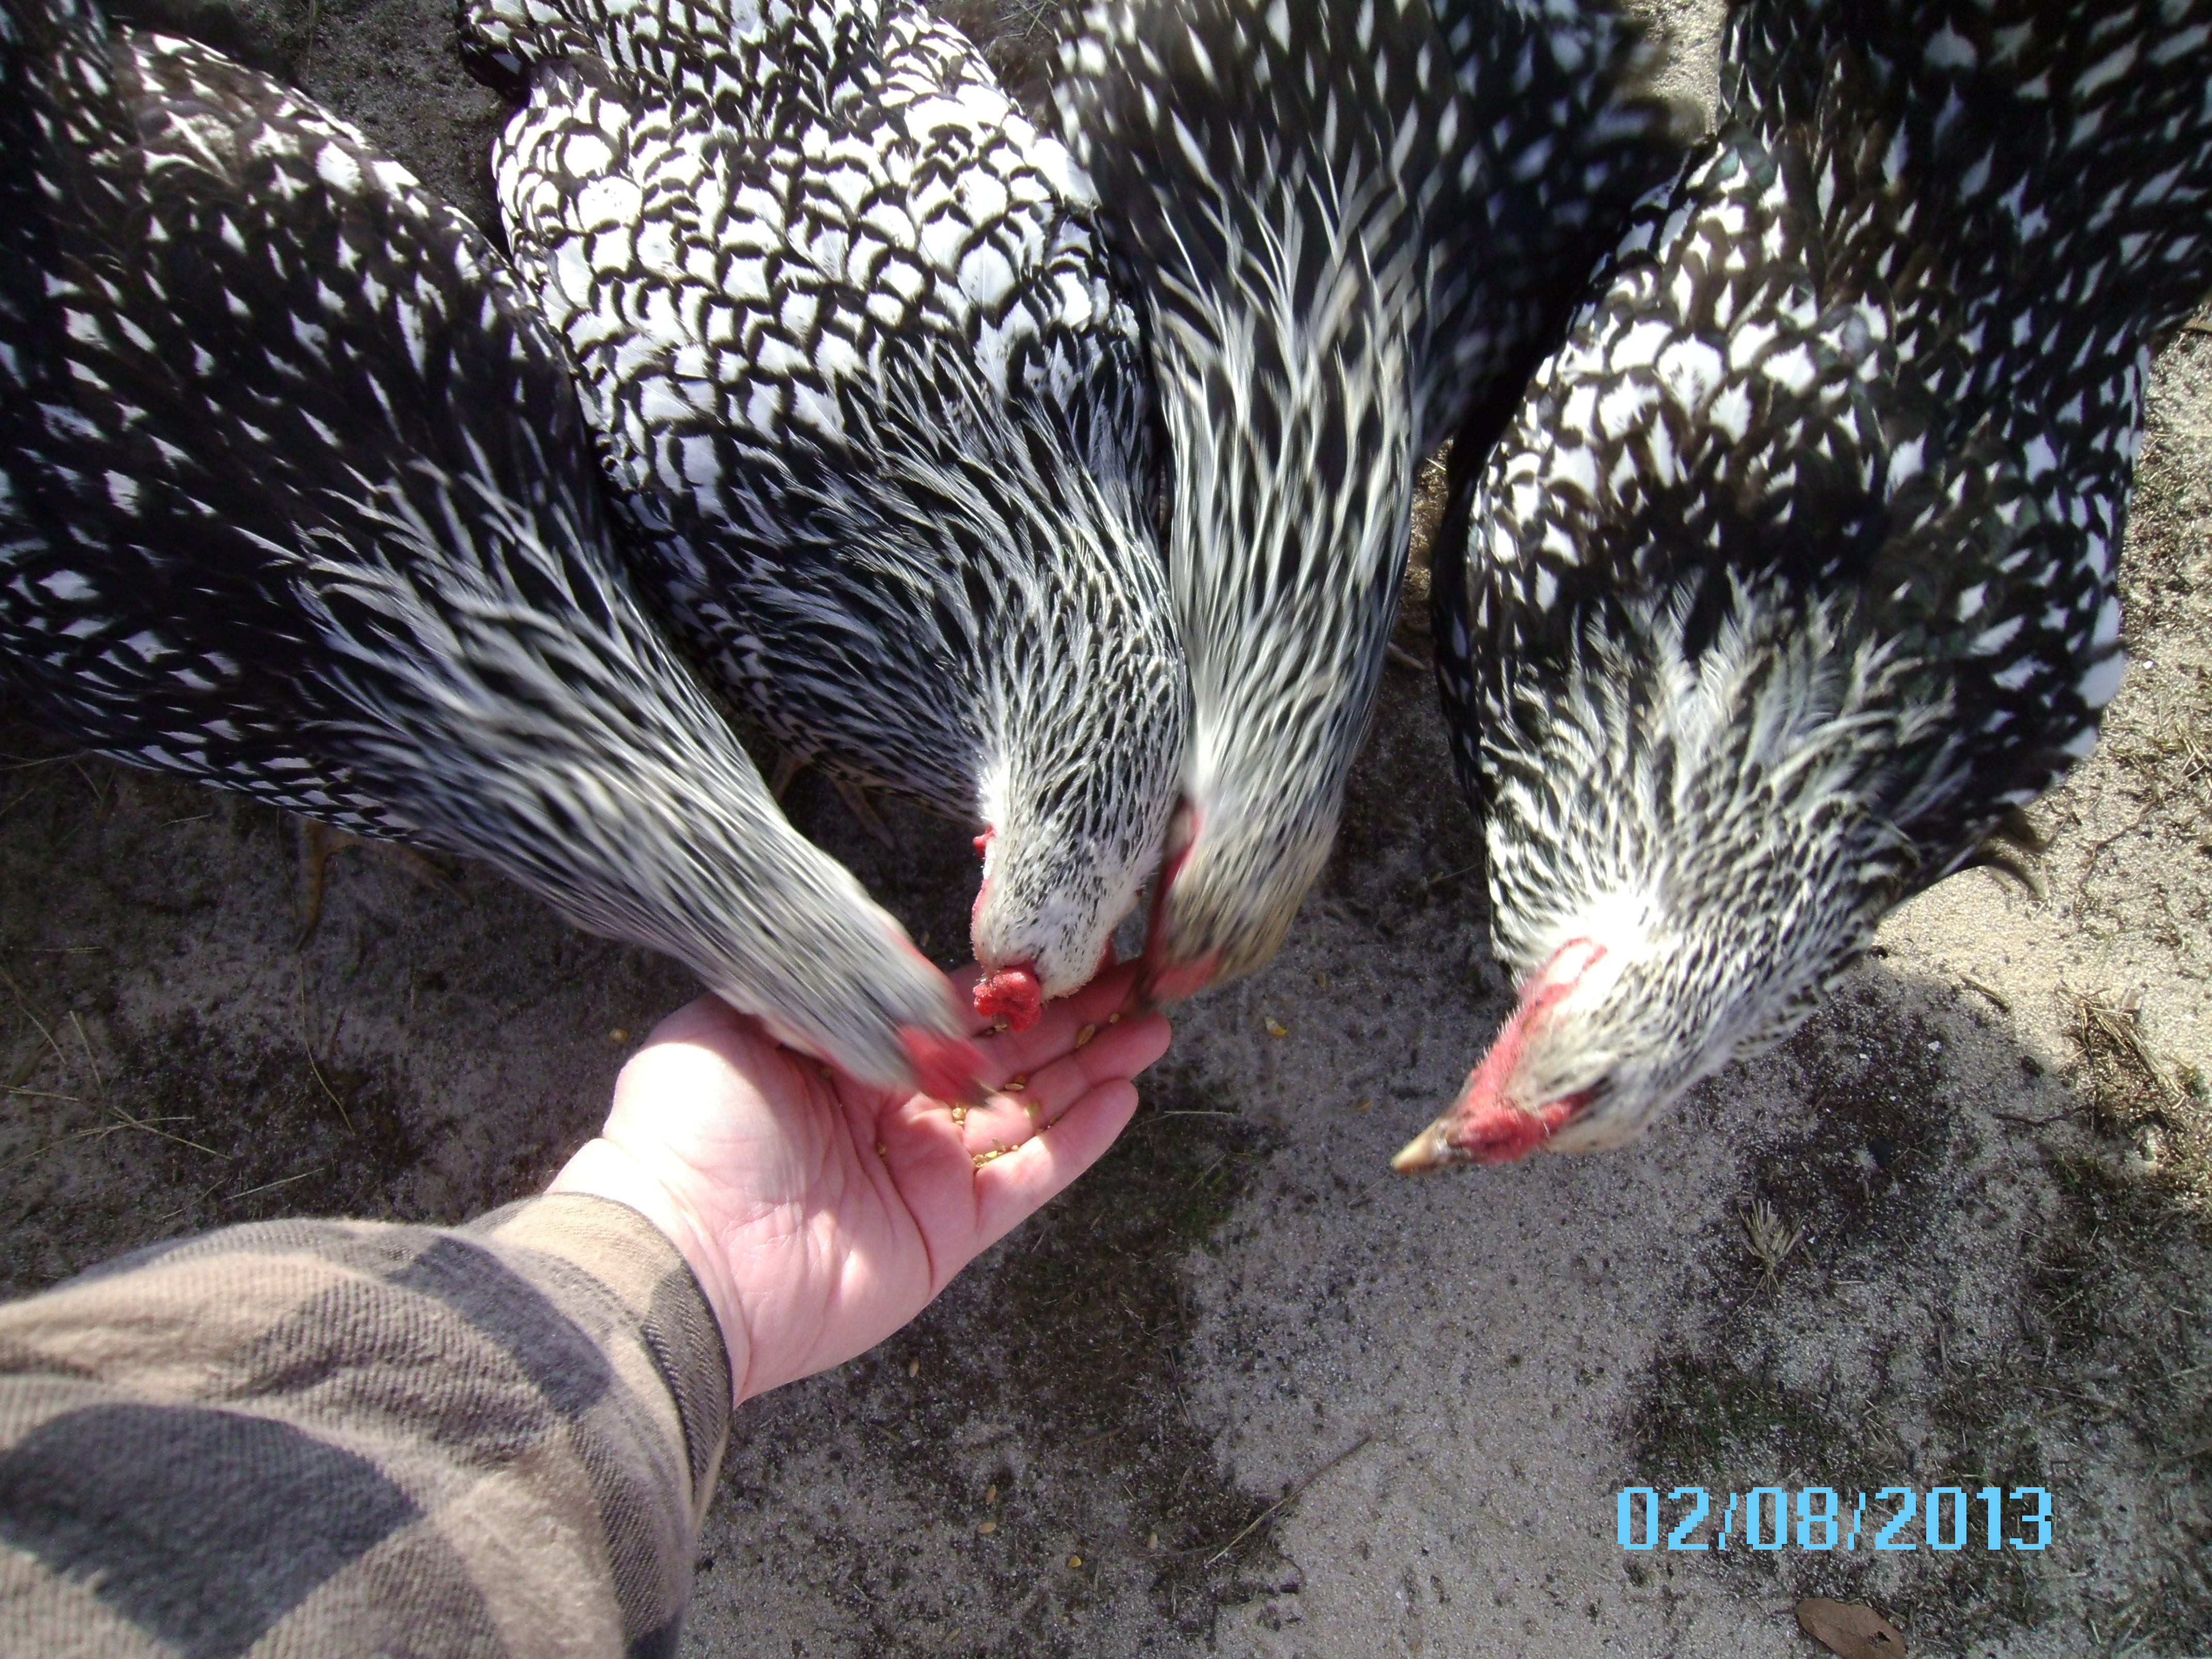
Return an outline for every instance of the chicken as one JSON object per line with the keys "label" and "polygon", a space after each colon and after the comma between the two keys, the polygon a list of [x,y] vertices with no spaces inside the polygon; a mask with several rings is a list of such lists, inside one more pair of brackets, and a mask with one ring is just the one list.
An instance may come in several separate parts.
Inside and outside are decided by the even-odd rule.
{"label": "chicken", "polygon": [[1168,442],[1171,513],[1166,551],[1194,699],[1190,743],[1146,948],[1146,987],[1164,1000],[1252,971],[1274,954],[1330,851],[1349,769],[1371,714],[1407,556],[1415,469],[1429,450],[1479,410],[1504,409],[1565,324],[1573,291],[1614,239],[1636,196],[1665,178],[1680,155],[1671,110],[1638,92],[1646,56],[1618,16],[1599,0],[1422,0],[1379,8],[1368,0],[1096,0],[1067,43],[1054,95],[1060,129],[1095,188],[1118,276],[1141,305]]}
{"label": "chicken", "polygon": [[1796,1029],[1896,904],[1968,862],[1988,836],[2088,751],[2123,671],[2117,573],[2153,349],[2212,286],[2206,191],[2212,185],[2212,4],[2203,0],[1753,0],[1729,20],[1719,130],[1638,218],[1494,451],[1466,460],[1434,587],[1440,676],[1460,771],[1485,824],[1497,951],[1522,978],[1518,1004],[1455,1105],[1400,1155],[1401,1169],[1620,1146],[1695,1082]]}
{"label": "chicken", "polygon": [[243,793],[346,830],[480,857],[588,928],[666,951],[780,1035],[872,1081],[967,1095],[981,1065],[951,989],[848,874],[784,823],[744,751],[647,618],[612,550],[588,441],[558,345],[483,237],[346,125],[265,77],[185,40],[111,33],[86,0],[0,1],[0,674],[40,720],[94,750]]}
{"label": "chicken", "polygon": [[527,91],[495,149],[495,184],[519,266],[570,352],[649,587],[779,743],[857,783],[895,788],[979,824],[983,878],[973,915],[979,1007],[1019,1026],[1089,979],[1159,855],[1183,746],[1188,691],[1153,531],[1145,374],[1131,310],[1113,297],[1065,151],[1015,111],[969,42],[908,0],[816,0],[775,9],[469,0],[463,23],[471,64]]}

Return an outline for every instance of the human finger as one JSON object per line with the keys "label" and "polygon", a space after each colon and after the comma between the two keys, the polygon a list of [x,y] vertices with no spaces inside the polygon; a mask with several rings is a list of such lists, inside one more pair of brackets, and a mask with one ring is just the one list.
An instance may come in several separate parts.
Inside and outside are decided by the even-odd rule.
{"label": "human finger", "polygon": [[1120,1024],[1102,1029],[1091,1042],[1047,1060],[1032,1073],[1015,1074],[1024,1080],[1019,1097],[1033,1121],[1049,1123],[1091,1090],[1113,1080],[1132,1079],[1161,1058],[1170,1042],[1171,1030],[1164,1016],[1156,1012],[1124,1019]]}
{"label": "human finger", "polygon": [[1006,1078],[984,1103],[951,1114],[969,1152],[976,1157],[1001,1153],[1029,1139],[1040,1127],[1063,1114],[1086,1091],[1107,1082],[1131,1078],[1158,1060],[1166,1048],[1170,1033],[1164,1017],[1156,1013],[1131,1018],[1047,1061],[1036,1073],[1016,1073]]}
{"label": "human finger", "polygon": [[1125,1079],[1115,1079],[1085,1094],[1056,1119],[1024,1142],[980,1167],[975,1174],[976,1232],[973,1249],[980,1254],[1061,1191],[1103,1156],[1133,1116],[1138,1103],[1138,1091]]}

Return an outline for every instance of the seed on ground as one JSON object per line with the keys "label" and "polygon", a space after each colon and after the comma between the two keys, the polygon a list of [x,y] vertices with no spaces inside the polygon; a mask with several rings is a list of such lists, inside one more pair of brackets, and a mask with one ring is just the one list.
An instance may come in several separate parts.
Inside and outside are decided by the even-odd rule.
{"label": "seed on ground", "polygon": [[988,1536],[994,1534],[998,1528],[995,1521],[987,1520],[980,1524],[977,1529],[980,1535]]}
{"label": "seed on ground", "polygon": [[1067,1560],[1067,1566],[1072,1569],[1080,1569],[1083,1565],[1083,1559],[1079,1554],[1071,1554]]}
{"label": "seed on ground", "polygon": [[1288,1036],[1288,1029],[1272,1017],[1265,1017],[1264,1021],[1265,1029],[1271,1038],[1279,1039]]}

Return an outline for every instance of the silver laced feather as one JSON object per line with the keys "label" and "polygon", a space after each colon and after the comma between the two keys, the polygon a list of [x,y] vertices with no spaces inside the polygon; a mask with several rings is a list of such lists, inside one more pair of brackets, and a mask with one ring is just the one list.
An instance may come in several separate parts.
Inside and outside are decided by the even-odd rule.
{"label": "silver laced feather", "polygon": [[1048,995],[1081,985],[1158,858],[1183,748],[1188,695],[1152,527],[1146,380],[1132,312],[1113,296],[1066,153],[1013,108],[969,42],[911,3],[849,0],[755,8],[476,0],[463,14],[471,59],[528,89],[494,155],[501,209],[526,277],[577,362],[587,407],[654,592],[781,744],[857,781],[901,790],[991,830],[975,933],[985,965],[1034,963]]}
{"label": "silver laced feather", "polygon": [[2197,0],[2062,4],[2032,0],[1755,0],[1730,20],[1720,130],[1644,209],[1493,453],[1468,476],[1442,538],[1435,592],[1441,676],[1463,777],[1486,821],[1497,942],[1508,962],[1530,973],[1571,938],[1612,938],[1620,981],[1528,1051],[1525,1103],[1591,1089],[1559,1146],[1614,1145],[1697,1079],[1794,1029],[1896,902],[1964,864],[2007,811],[2033,799],[2090,747],[2122,668],[2117,574],[2152,348],[2212,287],[2212,6]]}
{"label": "silver laced feather", "polygon": [[847,873],[791,830],[733,737],[645,617],[610,544],[587,440],[558,346],[482,237],[351,129],[270,81],[187,41],[109,33],[82,0],[4,0],[0,55],[0,671],[41,720],[94,749],[240,792],[364,834],[410,839],[485,860],[588,927],[665,951],[781,1034],[884,1083],[914,1078],[902,1028],[957,1038],[949,989]]}
{"label": "silver laced feather", "polygon": [[1118,271],[1142,304],[1170,449],[1172,514],[1167,558],[1192,674],[1194,724],[1182,791],[1191,816],[1148,953],[1224,978],[1255,969],[1275,951],[1330,848],[1350,765],[1370,717],[1406,558],[1414,469],[1438,439],[1516,388],[1565,316],[1565,295],[1610,242],[1630,204],[1674,162],[1669,112],[1635,94],[1644,60],[1631,33],[1606,5],[1451,0],[1377,6],[1373,0],[1097,0],[1066,46],[1055,94],[1060,129],[1095,186]]}

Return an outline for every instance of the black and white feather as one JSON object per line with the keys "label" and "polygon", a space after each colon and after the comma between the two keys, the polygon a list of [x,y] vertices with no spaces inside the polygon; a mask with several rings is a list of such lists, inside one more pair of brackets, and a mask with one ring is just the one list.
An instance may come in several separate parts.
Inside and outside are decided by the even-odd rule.
{"label": "black and white feather", "polygon": [[1132,311],[1115,299],[1064,149],[1023,118],[967,40],[908,0],[816,0],[781,7],[471,0],[463,18],[472,58],[522,76],[528,98],[495,147],[495,183],[519,264],[578,364],[589,413],[656,592],[782,744],[860,783],[898,789],[980,823],[988,836],[974,941],[986,969],[1032,971],[1048,996],[1084,983],[1158,855],[1182,755],[1188,693],[1153,530],[1146,379]]}
{"label": "black and white feather", "polygon": [[559,346],[482,236],[346,125],[268,79],[181,40],[110,33],[86,0],[4,0],[0,18],[0,672],[40,720],[95,750],[246,793],[365,835],[412,840],[486,860],[587,927],[665,951],[785,1036],[885,1083],[915,1079],[914,1040],[926,1054],[963,1033],[950,989],[850,877],[786,824],[740,746],[649,623],[611,550],[593,458]]}
{"label": "black and white feather", "polygon": [[[2212,6],[2203,0],[1754,0],[1735,13],[1725,43],[1722,123],[1672,189],[1653,198],[1446,527],[1436,591],[1443,690],[1464,776],[1486,824],[1498,949],[1555,998],[1512,1047],[1516,1071],[1491,1091],[1524,1111],[1571,1101],[1549,1144],[1571,1150],[1620,1143],[1694,1080],[1792,1030],[1899,901],[1961,866],[2008,811],[2033,799],[2091,747],[2122,672],[2117,573],[2152,350],[2212,286]],[[1547,969],[1567,949],[1600,956],[1572,982]]]}
{"label": "black and white feather", "polygon": [[1194,725],[1168,882],[1148,950],[1153,988],[1170,995],[1255,968],[1274,951],[1328,852],[1348,769],[1370,716],[1407,556],[1414,472],[1421,458],[1480,407],[1495,423],[1565,320],[1575,289],[1613,240],[1631,204],[1679,159],[1668,110],[1637,93],[1645,55],[1607,5],[1572,0],[1096,0],[1066,46],[1055,94],[1060,129],[1095,187],[1118,273],[1141,303],[1170,449],[1173,508],[1167,556],[1193,683]]}

